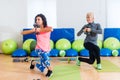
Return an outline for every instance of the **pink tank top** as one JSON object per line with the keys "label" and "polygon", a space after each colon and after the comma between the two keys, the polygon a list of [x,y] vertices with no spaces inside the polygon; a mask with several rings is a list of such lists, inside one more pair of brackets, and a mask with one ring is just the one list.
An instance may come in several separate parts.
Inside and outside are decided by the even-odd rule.
{"label": "pink tank top", "polygon": [[40,34],[36,35],[37,45],[36,44],[36,49],[42,49],[42,50],[47,52],[50,51],[51,47],[50,49],[50,33],[52,32],[41,32]]}

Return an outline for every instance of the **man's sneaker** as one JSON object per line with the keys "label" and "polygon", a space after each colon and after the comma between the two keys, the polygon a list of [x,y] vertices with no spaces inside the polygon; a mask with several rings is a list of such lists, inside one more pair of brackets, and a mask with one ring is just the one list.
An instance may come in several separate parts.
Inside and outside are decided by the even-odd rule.
{"label": "man's sneaker", "polygon": [[34,69],[35,65],[32,64],[34,60],[31,61],[30,69]]}
{"label": "man's sneaker", "polygon": [[79,66],[80,66],[80,61],[78,56],[76,59],[76,65]]}
{"label": "man's sneaker", "polygon": [[99,70],[103,69],[102,68],[101,64],[97,64],[97,69]]}
{"label": "man's sneaker", "polygon": [[49,69],[46,75],[46,77],[51,77],[52,75],[52,71],[50,70]]}

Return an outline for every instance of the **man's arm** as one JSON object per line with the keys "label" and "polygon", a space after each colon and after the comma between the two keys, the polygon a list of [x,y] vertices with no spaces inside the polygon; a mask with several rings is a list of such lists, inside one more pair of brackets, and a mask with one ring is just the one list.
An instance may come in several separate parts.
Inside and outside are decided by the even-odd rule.
{"label": "man's arm", "polygon": [[87,25],[83,26],[83,27],[77,34],[77,36],[79,36],[84,32],[86,32],[87,28],[85,28],[86,26]]}
{"label": "man's arm", "polygon": [[98,29],[92,29],[91,31],[95,33],[102,34],[102,29],[100,24],[96,24],[97,28]]}

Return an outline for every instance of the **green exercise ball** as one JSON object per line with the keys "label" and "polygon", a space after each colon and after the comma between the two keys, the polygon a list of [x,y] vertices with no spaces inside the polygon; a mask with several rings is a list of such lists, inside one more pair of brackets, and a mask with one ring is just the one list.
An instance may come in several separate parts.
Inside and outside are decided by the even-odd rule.
{"label": "green exercise ball", "polygon": [[54,44],[53,40],[50,40],[50,46],[52,50],[54,48]]}
{"label": "green exercise ball", "polygon": [[70,41],[64,38],[60,39],[56,42],[56,44],[55,45],[56,49],[61,50],[66,50],[71,48],[71,44]]}
{"label": "green exercise ball", "polygon": [[117,57],[119,53],[118,50],[112,50],[112,54],[115,58],[116,55]]}
{"label": "green exercise ball", "polygon": [[12,39],[6,39],[8,40],[4,40],[2,43],[2,52],[5,54],[11,55],[17,48],[17,42]]}
{"label": "green exercise ball", "polygon": [[30,44],[30,49],[31,51],[35,50],[36,45],[36,43],[37,45],[36,40],[33,40]]}
{"label": "green exercise ball", "polygon": [[104,48],[107,48],[112,50],[119,49],[120,47],[120,43],[118,39],[113,37],[110,37],[106,39],[103,44]]}
{"label": "green exercise ball", "polygon": [[23,44],[22,48],[29,54],[34,50],[35,50],[36,42],[36,40],[32,39],[29,39],[25,40],[25,42]]}
{"label": "green exercise ball", "polygon": [[84,49],[84,45],[82,44],[84,44],[84,40],[80,39],[76,40],[72,43],[72,49],[77,50],[75,51],[79,52]]}
{"label": "green exercise ball", "polygon": [[65,50],[60,50],[59,55],[60,57],[64,57],[66,54]]}
{"label": "green exercise ball", "polygon": [[97,44],[101,50],[102,47],[102,40],[97,40]]}

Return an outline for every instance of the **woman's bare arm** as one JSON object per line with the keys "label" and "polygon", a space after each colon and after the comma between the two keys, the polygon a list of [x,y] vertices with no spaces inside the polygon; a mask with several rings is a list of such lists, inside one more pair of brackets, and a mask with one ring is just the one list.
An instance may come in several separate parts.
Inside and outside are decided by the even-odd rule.
{"label": "woman's bare arm", "polygon": [[26,35],[26,34],[30,34],[35,32],[35,29],[33,28],[34,29],[22,31],[21,34]]}
{"label": "woman's bare arm", "polygon": [[37,28],[36,32],[49,32],[53,31],[53,28],[51,27],[47,27],[45,28]]}

